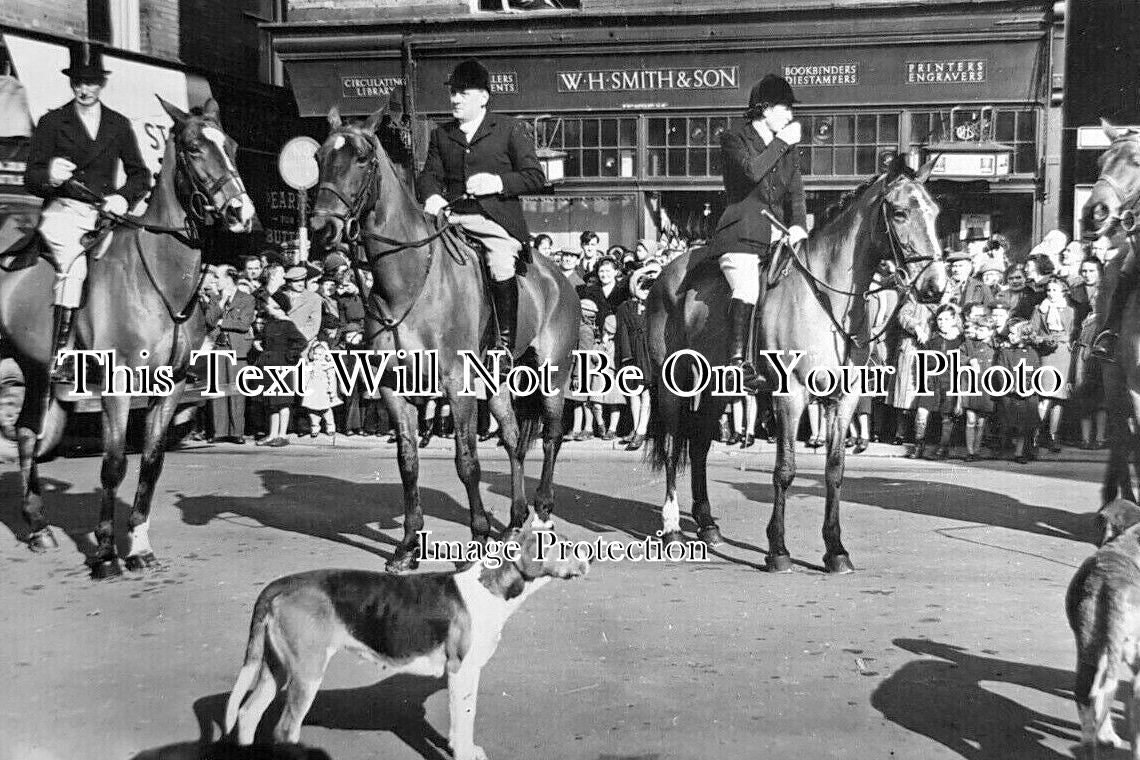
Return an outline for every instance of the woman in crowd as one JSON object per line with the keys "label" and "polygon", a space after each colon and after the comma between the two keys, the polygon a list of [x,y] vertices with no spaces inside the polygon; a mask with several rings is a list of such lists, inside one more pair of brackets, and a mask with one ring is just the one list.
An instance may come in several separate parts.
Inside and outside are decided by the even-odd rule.
{"label": "woman in crowd", "polygon": [[[265,322],[261,337],[257,367],[279,367],[296,365],[308,343],[288,314],[292,304],[288,295],[280,289],[264,299]],[[288,446],[288,435],[291,407],[296,399],[292,396],[261,396],[270,414],[270,428],[268,436],[257,444],[273,447]]]}
{"label": "woman in crowd", "polygon": [[[948,457],[951,437],[956,421],[962,414],[961,399],[950,395],[950,377],[948,372],[944,372],[929,378],[930,394],[918,397],[918,404],[915,427],[915,447],[906,457],[914,459],[924,459],[925,441],[929,416],[933,413],[941,415],[942,427],[939,445],[932,459],[942,460]],[[955,304],[949,303],[939,306],[934,315],[936,333],[923,344],[923,350],[941,353],[946,357],[948,364],[950,353],[961,350],[963,343],[960,318],[961,312]]]}
{"label": "woman in crowd", "polygon": [[1068,399],[1071,388],[1071,341],[1075,327],[1075,313],[1067,299],[1068,287],[1064,280],[1054,277],[1045,286],[1046,297],[1034,310],[1030,323],[1030,329],[1042,366],[1052,367],[1058,372],[1062,382],[1060,387],[1049,392],[1042,389],[1039,415],[1048,427],[1048,440],[1044,443],[1052,453],[1060,453],[1060,427],[1064,401]]}
{"label": "woman in crowd", "polygon": [[899,339],[894,371],[887,399],[887,404],[896,410],[896,427],[893,445],[903,445],[908,435],[907,427],[909,422],[914,420],[918,405],[917,382],[918,350],[930,337],[933,314],[931,307],[918,302],[908,295],[898,313]]}
{"label": "woman in crowd", "polygon": [[660,265],[650,264],[636,271],[630,278],[630,287],[633,297],[621,305],[617,312],[616,360],[620,367],[635,366],[641,370],[643,381],[643,390],[640,395],[628,397],[633,427],[633,431],[627,442],[627,450],[634,451],[640,449],[647,433],[650,413],[650,389],[655,381],[653,366],[650,356],[645,311],[645,300],[660,271]]}

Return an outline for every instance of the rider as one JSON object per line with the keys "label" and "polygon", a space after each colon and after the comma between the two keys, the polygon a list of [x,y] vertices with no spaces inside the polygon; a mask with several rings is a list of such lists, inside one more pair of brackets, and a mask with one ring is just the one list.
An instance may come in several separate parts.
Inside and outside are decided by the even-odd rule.
{"label": "rider", "polygon": [[432,132],[426,164],[416,183],[427,215],[434,216],[447,207],[449,221],[483,243],[491,282],[490,287],[500,328],[499,347],[513,353],[517,321],[518,289],[515,267],[528,233],[518,196],[541,189],[547,181],[536,156],[534,141],[523,122],[489,111],[490,72],[475,59],[468,59],[457,65],[447,82],[450,88],[453,120],[439,126]]}
{"label": "rider", "polygon": [[795,146],[801,140],[801,126],[793,118],[792,106],[796,101],[790,84],[782,77],[769,74],[752,87],[744,123],[724,132],[721,137],[723,175],[728,204],[713,234],[711,245],[720,253],[720,266],[731,288],[729,319],[731,331],[730,354],[732,363],[743,368],[746,384],[756,381],[756,369],[745,359],[751,316],[760,295],[760,268],[767,263],[771,246],[785,235],[761,212],[766,211],[788,227],[787,239],[793,246],[806,238],[806,199]]}
{"label": "rider", "polygon": [[[103,68],[101,48],[85,41],[71,47],[70,66],[61,72],[69,77],[74,99],[60,108],[46,113],[37,124],[32,138],[26,173],[27,191],[45,199],[39,230],[59,269],[54,289],[53,357],[68,344],[73,310],[79,306],[87,268],[81,236],[94,229],[99,209],[123,216],[150,188],[150,172],[142,158],[131,124],[126,117],[101,104],[100,97],[109,72]],[[117,185],[117,171],[120,161],[127,177],[122,185]],[[67,380],[58,363],[53,370],[53,380]],[[90,191],[102,201],[93,205],[94,198],[84,190]]]}

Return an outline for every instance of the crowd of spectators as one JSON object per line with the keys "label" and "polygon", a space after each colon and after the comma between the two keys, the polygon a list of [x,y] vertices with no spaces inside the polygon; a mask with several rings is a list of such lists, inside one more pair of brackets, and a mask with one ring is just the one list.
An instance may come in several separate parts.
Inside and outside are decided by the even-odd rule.
{"label": "crowd of spectators", "polygon": [[[939,304],[918,303],[886,288],[868,297],[870,335],[887,328],[872,349],[872,362],[895,366],[886,396],[862,398],[846,444],[859,453],[873,440],[906,447],[907,457],[949,457],[954,443],[962,442],[961,455],[968,460],[1000,455],[1028,462],[1042,446],[1056,453],[1066,440],[1087,449],[1105,446],[1105,410],[1097,363],[1086,360],[1105,263],[1114,252],[1070,241],[1054,230],[1024,257],[1012,257],[1008,241],[1001,235],[946,251],[950,283]],[[240,270],[230,266],[211,267],[205,288],[213,346],[235,350],[239,364],[301,365],[311,380],[305,397],[246,397],[235,393],[211,402],[202,434],[214,440],[244,441],[252,435],[259,445],[286,446],[291,436],[375,436],[394,441],[383,404],[360,387],[343,399],[338,393],[328,351],[366,349],[364,294],[371,288],[370,273],[353,269],[341,254],[331,254],[318,265],[283,266],[270,253],[245,259]],[[556,249],[549,235],[537,235],[532,244],[536,255],[549,258],[574,286],[583,304],[578,348],[600,350],[609,360],[609,372],[633,364],[652,382],[644,299],[662,267],[689,248],[679,236],[642,240],[632,249],[615,244],[604,251],[598,233],[584,232],[575,248]],[[1031,398],[950,397],[942,380],[931,397],[914,392],[917,350],[959,351],[962,362],[984,369],[995,364],[1049,365],[1067,381],[1055,393]],[[599,387],[585,387],[567,397],[566,440],[617,440],[631,451],[643,446],[649,419],[649,392],[633,398]],[[770,411],[764,398],[748,394],[733,402],[722,419],[721,441],[747,448],[770,433]],[[420,445],[451,431],[448,407],[440,401],[428,404],[422,412]],[[810,448],[823,445],[821,407],[813,402],[805,416],[803,437]],[[495,422],[480,405],[480,440],[496,435]],[[227,364],[221,382],[232,383],[235,369]],[[884,264],[880,276],[890,276],[891,264]]]}

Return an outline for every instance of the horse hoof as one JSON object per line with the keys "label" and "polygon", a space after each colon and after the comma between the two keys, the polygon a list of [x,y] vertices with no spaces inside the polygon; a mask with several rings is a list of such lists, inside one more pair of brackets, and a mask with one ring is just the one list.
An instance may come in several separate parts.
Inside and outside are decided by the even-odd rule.
{"label": "horse hoof", "polygon": [[35,553],[42,553],[59,548],[59,545],[51,529],[46,527],[31,534],[28,538],[28,548]]}
{"label": "horse hoof", "polygon": [[122,570],[119,562],[117,558],[111,558],[109,559],[100,559],[92,560],[88,562],[91,578],[94,580],[104,580],[122,575]]}
{"label": "horse hoof", "polygon": [[724,539],[716,525],[711,525],[699,529],[697,537],[708,546],[718,546],[724,543]]}
{"label": "horse hoof", "polygon": [[825,555],[823,559],[826,571],[831,574],[847,574],[856,571],[847,554],[843,554],[841,555]]}
{"label": "horse hoof", "polygon": [[125,559],[124,563],[127,570],[133,572],[138,572],[148,569],[157,569],[161,565],[153,553],[149,551],[138,555],[129,556]]}
{"label": "horse hoof", "polygon": [[679,530],[673,530],[662,533],[661,537],[661,543],[666,546],[673,544],[677,544],[682,545],[686,543],[685,541],[684,534]]}
{"label": "horse hoof", "polygon": [[791,573],[793,570],[793,565],[790,556],[786,555],[770,555],[766,558],[765,565],[766,572],[775,573]]}
{"label": "horse hoof", "polygon": [[417,569],[419,566],[419,561],[413,552],[399,551],[386,565],[386,572],[397,575]]}

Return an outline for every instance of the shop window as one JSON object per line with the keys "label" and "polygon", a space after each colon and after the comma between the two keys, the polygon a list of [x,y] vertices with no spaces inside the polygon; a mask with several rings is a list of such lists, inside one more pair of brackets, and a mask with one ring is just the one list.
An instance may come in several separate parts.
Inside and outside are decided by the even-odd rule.
{"label": "shop window", "polygon": [[137,51],[141,50],[140,6],[138,0],[88,0],[88,36],[92,39],[101,41],[119,49]]}
{"label": "shop window", "polygon": [[537,125],[536,140],[538,145],[565,152],[564,171],[566,178],[582,178],[591,177],[634,178],[637,172],[636,117],[564,117],[555,119],[547,118],[540,120]]}
{"label": "shop window", "polygon": [[955,128],[951,134],[951,115],[949,110],[912,113],[911,147],[918,147],[935,142],[976,139],[980,131],[987,134],[992,128],[994,141],[1015,148],[1011,160],[1011,172],[1015,174],[1036,174],[1038,160],[1036,135],[1037,129],[1037,111],[1033,109],[997,108],[992,115],[978,111],[967,113],[959,112],[954,120]]}
{"label": "shop window", "polygon": [[672,176],[709,177],[721,175],[720,136],[731,124],[731,120],[724,116],[690,116],[686,117],[648,117],[648,137],[647,142],[648,172],[650,176]]}
{"label": "shop window", "polygon": [[799,148],[801,173],[807,176],[868,176],[880,171],[884,161],[889,155],[899,152],[899,113],[858,113],[816,114],[800,114],[799,119],[803,127],[803,136]]}

